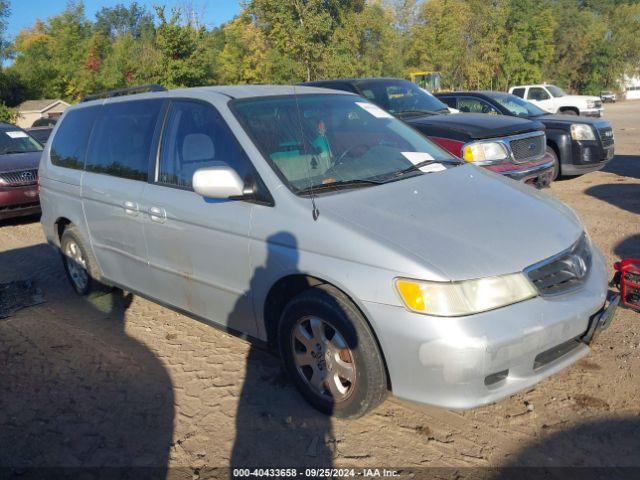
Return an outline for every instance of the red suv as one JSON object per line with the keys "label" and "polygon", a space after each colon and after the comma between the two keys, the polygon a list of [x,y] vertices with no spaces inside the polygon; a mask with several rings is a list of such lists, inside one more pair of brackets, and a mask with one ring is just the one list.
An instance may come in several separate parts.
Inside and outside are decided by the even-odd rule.
{"label": "red suv", "polygon": [[43,148],[41,144],[26,132],[18,127],[5,123],[0,123],[0,220],[15,217],[35,214],[40,212],[38,188],[38,166]]}

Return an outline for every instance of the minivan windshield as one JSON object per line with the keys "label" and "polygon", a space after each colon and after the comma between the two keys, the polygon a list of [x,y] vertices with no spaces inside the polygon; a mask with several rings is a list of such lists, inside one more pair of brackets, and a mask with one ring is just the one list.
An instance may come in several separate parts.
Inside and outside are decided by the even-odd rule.
{"label": "minivan windshield", "polygon": [[4,129],[0,129],[0,155],[34,152],[42,151],[43,147],[40,143],[25,132],[17,128],[6,128]]}
{"label": "minivan windshield", "polygon": [[515,95],[496,92],[486,93],[502,106],[508,110],[512,115],[525,118],[541,116],[549,114],[535,105]]}
{"label": "minivan windshield", "polygon": [[547,90],[555,97],[561,97],[566,96],[566,93],[560,88],[556,86],[552,85],[546,85]]}
{"label": "minivan windshield", "polygon": [[366,80],[357,82],[357,88],[362,95],[385,110],[399,116],[403,116],[433,114],[450,113],[447,105],[414,83],[405,80],[385,79],[379,79],[375,80]]}
{"label": "minivan windshield", "polygon": [[294,192],[301,194],[374,185],[445,169],[460,164],[460,160],[426,139],[410,127],[375,105],[355,95],[325,94],[304,94],[296,96],[260,97],[232,101],[231,108],[253,141],[277,173]]}

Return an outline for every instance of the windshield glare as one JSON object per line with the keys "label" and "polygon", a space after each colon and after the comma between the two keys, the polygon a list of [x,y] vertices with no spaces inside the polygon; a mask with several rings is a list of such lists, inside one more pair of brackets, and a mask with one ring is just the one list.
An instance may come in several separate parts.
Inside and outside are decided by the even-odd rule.
{"label": "windshield glare", "polygon": [[[306,190],[316,187],[327,187],[332,184],[369,181],[384,182],[402,178],[416,163],[433,160],[458,163],[457,159],[375,105],[353,95],[298,95],[300,96],[268,97],[237,100],[232,103],[232,110],[263,155],[293,191]],[[442,166],[430,165],[441,169],[452,167],[450,163]],[[423,171],[416,169],[410,173],[419,176]]]}
{"label": "windshield glare", "polygon": [[531,103],[517,96],[509,94],[502,95],[492,95],[492,98],[509,111],[513,115],[521,117],[533,117],[547,114],[548,113]]}
{"label": "windshield glare", "polygon": [[385,110],[395,114],[400,114],[410,112],[423,113],[434,112],[432,113],[448,112],[448,106],[435,97],[412,82],[399,80],[385,80],[383,81],[362,81],[357,83],[357,86],[362,95]]}
{"label": "windshield glare", "polygon": [[563,90],[556,86],[552,85],[547,85],[547,90],[555,97],[561,97],[566,95],[566,94]]}
{"label": "windshield glare", "polygon": [[0,130],[0,155],[16,153],[20,153],[37,152],[42,150],[42,145],[23,131],[16,128],[17,129],[6,129]]}

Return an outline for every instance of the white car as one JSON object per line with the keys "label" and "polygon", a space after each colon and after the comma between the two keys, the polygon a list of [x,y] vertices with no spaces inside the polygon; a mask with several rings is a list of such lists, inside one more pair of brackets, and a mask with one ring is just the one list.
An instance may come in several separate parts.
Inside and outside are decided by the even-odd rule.
{"label": "white car", "polygon": [[602,101],[598,96],[575,95],[569,95],[557,86],[545,84],[534,85],[514,86],[509,89],[509,93],[513,94],[534,103],[542,109],[553,114],[578,115],[597,117],[601,117],[603,113]]}

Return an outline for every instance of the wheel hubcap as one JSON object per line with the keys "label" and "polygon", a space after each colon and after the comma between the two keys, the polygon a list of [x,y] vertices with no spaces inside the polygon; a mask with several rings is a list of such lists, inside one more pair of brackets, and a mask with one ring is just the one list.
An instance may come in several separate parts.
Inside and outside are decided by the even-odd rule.
{"label": "wheel hubcap", "polygon": [[303,379],[317,395],[335,402],[343,401],[349,397],[354,388],[356,380],[356,369],[351,351],[340,332],[327,322],[316,317],[304,317],[297,322],[292,332],[292,344],[295,364],[298,372]]}
{"label": "wheel hubcap", "polygon": [[71,241],[67,243],[65,250],[65,258],[69,274],[77,290],[82,291],[87,287],[88,281],[88,273],[86,267],[86,260],[85,260],[81,250],[75,241]]}

